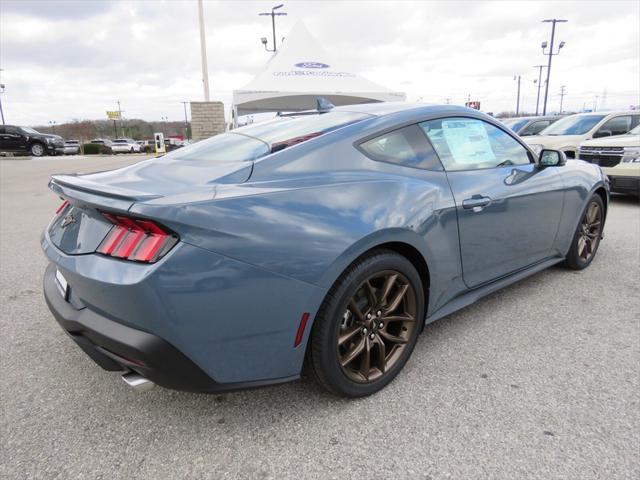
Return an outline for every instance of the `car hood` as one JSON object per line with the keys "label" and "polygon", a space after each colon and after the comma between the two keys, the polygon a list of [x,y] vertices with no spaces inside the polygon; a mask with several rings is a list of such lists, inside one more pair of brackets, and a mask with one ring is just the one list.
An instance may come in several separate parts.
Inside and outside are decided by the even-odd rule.
{"label": "car hood", "polygon": [[530,145],[541,145],[545,148],[552,149],[558,149],[567,146],[578,146],[583,140],[584,136],[578,135],[538,135],[536,136],[523,137],[523,140]]}
{"label": "car hood", "polygon": [[617,135],[619,136],[608,137],[595,139],[586,141],[581,144],[581,146],[591,146],[614,147],[640,147],[640,136],[636,135]]}

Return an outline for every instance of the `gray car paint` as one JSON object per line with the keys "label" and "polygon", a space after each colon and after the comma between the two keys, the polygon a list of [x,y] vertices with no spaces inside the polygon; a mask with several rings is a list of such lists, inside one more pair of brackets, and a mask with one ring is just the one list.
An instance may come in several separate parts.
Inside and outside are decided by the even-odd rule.
{"label": "gray car paint", "polygon": [[[288,377],[300,373],[312,322],[306,328],[302,344],[294,349],[293,342],[302,313],[309,312],[313,320],[329,288],[349,264],[368,250],[383,245],[405,245],[419,253],[428,265],[428,316],[447,310],[448,305],[465,305],[460,299],[475,287],[495,281],[516,272],[518,278],[541,262],[559,262],[567,251],[586,201],[597,188],[604,188],[604,177],[598,168],[580,161],[570,161],[565,166],[541,168],[536,164],[468,172],[429,171],[372,161],[356,148],[357,142],[401,126],[451,115],[484,119],[511,135],[533,154],[514,134],[479,112],[455,106],[373,106],[341,107],[377,115],[246,164],[207,169],[171,163],[178,179],[154,171],[152,162],[92,175],[55,177],[50,186],[78,210],[100,207],[156,220],[179,234],[181,242],[157,264],[143,265],[97,255],[70,255],[53,244],[48,230],[41,241],[46,255],[62,270],[79,302],[115,320],[156,334],[175,345],[218,382],[240,382]],[[474,195],[489,195],[493,203],[480,212],[461,209],[461,201]]]}

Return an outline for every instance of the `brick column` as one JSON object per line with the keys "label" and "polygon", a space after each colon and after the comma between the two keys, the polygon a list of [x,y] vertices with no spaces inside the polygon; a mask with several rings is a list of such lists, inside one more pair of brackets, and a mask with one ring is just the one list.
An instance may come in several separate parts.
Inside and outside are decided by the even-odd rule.
{"label": "brick column", "polygon": [[190,102],[191,114],[191,126],[192,140],[197,141],[202,140],[218,134],[224,132],[226,129],[224,114],[224,106],[222,102],[216,101],[209,102],[199,101],[197,102]]}

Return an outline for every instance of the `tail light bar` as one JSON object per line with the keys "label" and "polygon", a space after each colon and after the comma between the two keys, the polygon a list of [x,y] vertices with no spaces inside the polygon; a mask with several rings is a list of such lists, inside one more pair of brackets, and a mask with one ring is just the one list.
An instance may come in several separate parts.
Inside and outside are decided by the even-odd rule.
{"label": "tail light bar", "polygon": [[111,222],[113,226],[96,251],[102,254],[126,260],[148,263],[155,262],[164,256],[177,243],[178,239],[176,235],[150,220],[136,219],[127,216],[104,213],[102,215]]}

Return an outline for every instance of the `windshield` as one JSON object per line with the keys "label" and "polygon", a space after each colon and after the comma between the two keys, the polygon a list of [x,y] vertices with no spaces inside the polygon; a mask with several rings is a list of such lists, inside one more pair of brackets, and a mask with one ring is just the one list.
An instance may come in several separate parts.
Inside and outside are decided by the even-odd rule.
{"label": "windshield", "polygon": [[127,140],[123,140],[117,139],[119,140],[114,140],[113,143],[116,144],[124,144],[128,143]]}
{"label": "windshield", "polygon": [[581,135],[586,133],[592,129],[597,123],[605,117],[605,115],[577,115],[575,116],[570,116],[559,120],[540,132],[540,135]]}
{"label": "windshield", "polygon": [[347,112],[330,112],[332,113],[281,117],[265,122],[236,129],[184,147],[169,153],[165,157],[188,160],[236,162],[253,160],[323,134],[340,127],[370,117],[366,114]]}
{"label": "windshield", "polygon": [[529,120],[528,119],[510,118],[512,119],[507,119],[502,121],[502,123],[508,127],[513,131],[516,132],[526,124]]}
{"label": "windshield", "polygon": [[21,127],[22,130],[27,133],[34,134],[40,134],[39,132],[32,128],[28,127]]}

